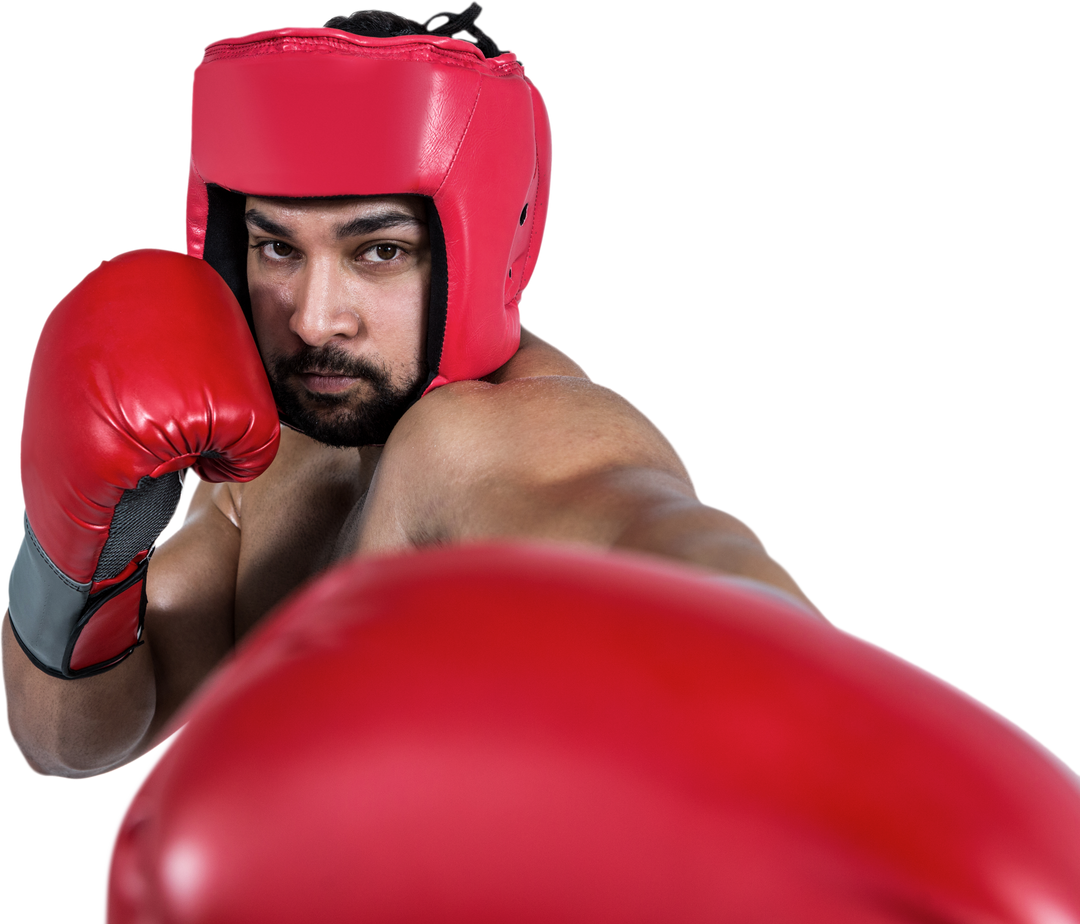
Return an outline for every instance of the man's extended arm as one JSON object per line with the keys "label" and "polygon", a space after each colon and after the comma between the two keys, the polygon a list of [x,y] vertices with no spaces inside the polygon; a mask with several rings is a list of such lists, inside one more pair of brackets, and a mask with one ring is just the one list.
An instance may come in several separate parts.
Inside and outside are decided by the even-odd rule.
{"label": "man's extended arm", "polygon": [[509,539],[579,542],[657,555],[764,583],[809,603],[789,575],[767,555],[757,536],[736,519],[698,501],[687,473],[671,446],[647,419],[617,395],[578,376],[532,376],[498,384],[456,383],[436,391],[408,413],[387,445],[360,531],[360,551],[372,551],[431,540],[452,542]]}

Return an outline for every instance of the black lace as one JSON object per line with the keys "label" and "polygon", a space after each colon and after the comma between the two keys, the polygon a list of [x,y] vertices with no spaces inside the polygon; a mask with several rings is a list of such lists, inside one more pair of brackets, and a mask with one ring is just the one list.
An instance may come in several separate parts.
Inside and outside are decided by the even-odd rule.
{"label": "black lace", "polygon": [[[503,54],[492,39],[476,26],[475,21],[483,8],[475,1],[464,11],[457,14],[446,12],[436,14],[421,24],[396,14],[374,10],[358,11],[347,17],[341,16],[332,18],[325,24],[325,28],[335,28],[355,34],[372,37],[385,37],[423,34],[452,37],[459,32],[467,32],[479,50],[488,58]],[[435,28],[429,28],[431,22],[445,16],[448,22]]]}
{"label": "black lace", "polygon": [[[482,10],[481,6],[477,3],[473,2],[465,11],[455,14],[445,12],[436,14],[428,19],[423,25],[425,30],[428,34],[452,37],[459,32],[466,32],[472,36],[475,44],[487,58],[495,57],[503,53],[498,48],[494,41],[475,25],[475,21]],[[432,21],[443,16],[448,17],[448,21],[441,26],[432,29],[428,27]]]}

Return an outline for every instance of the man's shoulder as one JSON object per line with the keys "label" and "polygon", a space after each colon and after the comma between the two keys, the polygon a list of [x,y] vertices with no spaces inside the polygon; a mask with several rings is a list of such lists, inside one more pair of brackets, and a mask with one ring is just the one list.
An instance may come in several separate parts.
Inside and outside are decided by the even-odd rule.
{"label": "man's shoulder", "polygon": [[428,543],[513,537],[575,540],[607,545],[614,541],[626,518],[623,500],[655,495],[661,488],[665,497],[684,498],[693,495],[688,476],[673,449],[645,417],[615,393],[579,375],[532,375],[448,384],[424,397],[405,414],[387,442],[376,472],[360,532],[360,547],[373,550]]}
{"label": "man's shoulder", "polygon": [[633,411],[631,405],[611,390],[582,376],[538,375],[492,382],[475,380],[451,383],[432,392],[414,406],[402,421],[406,428],[432,428],[465,436],[478,429],[490,436],[489,428],[507,426],[532,429],[549,423],[572,427],[584,418],[594,418],[597,414],[613,420]]}
{"label": "man's shoulder", "polygon": [[641,495],[646,480],[682,497],[692,493],[685,470],[669,443],[632,405],[608,389],[591,382],[574,362],[530,336],[517,356],[486,380],[451,383],[431,392],[410,408],[394,429],[378,463],[360,527],[359,548],[378,550],[425,543],[514,537],[560,539],[610,544],[621,527],[623,513],[613,517],[607,499]]}
{"label": "man's shoulder", "polygon": [[560,351],[524,330],[520,349],[505,365],[484,379],[450,383],[433,391],[412,408],[398,426],[402,433],[412,436],[434,432],[444,439],[466,440],[479,436],[497,444],[504,441],[503,434],[521,437],[521,430],[536,435],[551,426],[572,427],[584,419],[594,419],[598,414],[613,421],[636,412],[613,392],[591,381],[580,366]]}
{"label": "man's shoulder", "polygon": [[427,413],[450,416],[495,413],[525,409],[540,413],[553,401],[572,402],[591,401],[602,395],[614,394],[609,390],[584,377],[551,374],[508,379],[497,382],[482,380],[472,380],[449,383],[431,392],[416,406]]}
{"label": "man's shoulder", "polygon": [[498,382],[472,381],[448,384],[426,396],[405,415],[387,445],[387,454],[409,457],[410,465],[439,466],[440,471],[454,477],[516,476],[524,480],[562,481],[596,468],[646,464],[681,471],[681,464],[665,439],[639,411],[614,392],[579,375],[536,375],[505,378]]}

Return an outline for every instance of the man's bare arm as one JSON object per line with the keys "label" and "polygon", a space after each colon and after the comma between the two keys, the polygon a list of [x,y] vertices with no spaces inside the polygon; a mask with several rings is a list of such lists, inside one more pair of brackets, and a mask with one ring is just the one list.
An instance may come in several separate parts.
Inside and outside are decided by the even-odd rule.
{"label": "man's bare arm", "polygon": [[162,737],[180,705],[234,644],[232,623],[240,533],[229,517],[231,486],[199,484],[183,528],[154,555],[147,578],[147,608],[142,645],[116,667],[104,673],[76,680],[54,678],[34,667],[15,640],[7,616],[3,625],[3,666],[11,731],[31,766],[39,772],[71,777],[90,776],[126,763],[148,750]]}
{"label": "man's bare arm", "polygon": [[535,377],[493,385],[473,382],[447,386],[424,399],[404,418],[387,445],[361,530],[361,547],[372,550],[427,541],[474,541],[505,538],[570,541],[653,554],[767,584],[809,603],[789,575],[767,555],[758,538],[737,519],[700,503],[680,459],[661,434],[632,406],[608,390],[577,377]]}
{"label": "man's bare arm", "polygon": [[767,554],[762,543],[746,525],[732,516],[701,503],[687,483],[668,474],[647,469],[625,469],[601,472],[566,485],[564,503],[568,508],[581,510],[586,515],[621,527],[610,545],[615,548],[655,555],[765,584],[782,591],[811,606],[810,602],[787,572]]}

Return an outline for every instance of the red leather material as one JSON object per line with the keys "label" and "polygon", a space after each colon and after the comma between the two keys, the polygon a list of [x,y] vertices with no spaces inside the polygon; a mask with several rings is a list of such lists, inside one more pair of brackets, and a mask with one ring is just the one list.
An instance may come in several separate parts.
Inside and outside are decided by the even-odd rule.
{"label": "red leather material", "polygon": [[144,581],[139,581],[105,602],[93,615],[82,629],[74,646],[70,661],[70,670],[79,671],[92,666],[106,663],[137,644],[140,630]]}
{"label": "red leather material", "polygon": [[55,566],[76,582],[89,583],[106,540],[115,507],[125,490],[134,489],[142,477],[159,475],[191,465],[206,481],[249,480],[268,467],[276,452],[279,433],[276,410],[262,366],[239,305],[221,278],[205,263],[180,254],[149,250],[126,254],[101,265],[60,303],[45,324],[31,370],[22,441],[22,476],[27,515],[39,542]]}
{"label": "red leather material", "polygon": [[1008,724],[941,682],[768,594],[645,559],[524,547],[470,547],[346,564],[292,600],[199,696],[187,724],[133,802],[119,835],[111,874],[109,923],[318,922],[709,922],[1031,924],[1080,922],[1080,794],[1075,777]]}
{"label": "red leather material", "polygon": [[482,377],[504,363],[517,349],[520,336],[517,302],[538,253],[546,209],[550,168],[550,134],[542,102],[511,53],[487,60],[469,43],[429,35],[374,39],[327,29],[285,29],[212,44],[195,75],[192,156],[188,211],[188,250],[192,256],[203,256],[207,218],[206,183],[253,195],[294,197],[411,194],[432,197],[445,232],[449,281],[445,338],[434,387],[446,382]]}

